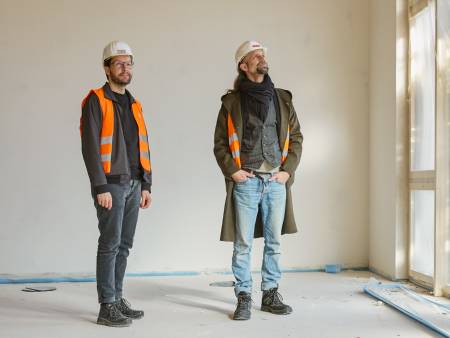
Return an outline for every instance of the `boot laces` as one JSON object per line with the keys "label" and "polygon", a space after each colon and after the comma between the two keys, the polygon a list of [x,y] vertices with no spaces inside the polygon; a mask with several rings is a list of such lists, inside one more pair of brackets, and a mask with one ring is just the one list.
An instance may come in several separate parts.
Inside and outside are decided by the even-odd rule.
{"label": "boot laces", "polygon": [[127,308],[131,308],[131,304],[124,298],[122,298],[119,304]]}
{"label": "boot laces", "polygon": [[279,289],[275,288],[270,290],[269,291],[268,298],[270,299],[272,304],[277,305],[284,305],[282,301],[283,299],[283,298],[279,292],[277,290]]}
{"label": "boot laces", "polygon": [[252,300],[248,295],[239,295],[238,298],[238,307],[241,308],[246,308],[248,304],[251,304]]}
{"label": "boot laces", "polygon": [[115,304],[112,304],[111,308],[110,306],[109,309],[110,315],[113,319],[117,319],[122,317],[122,314],[118,308]]}

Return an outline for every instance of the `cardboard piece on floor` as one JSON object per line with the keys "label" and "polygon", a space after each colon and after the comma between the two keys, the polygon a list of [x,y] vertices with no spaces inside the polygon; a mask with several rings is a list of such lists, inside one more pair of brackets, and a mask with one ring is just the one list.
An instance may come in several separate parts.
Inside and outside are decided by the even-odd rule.
{"label": "cardboard piece on floor", "polygon": [[372,277],[369,282],[364,288],[364,292],[378,299],[403,313],[445,337],[450,338],[450,305],[437,302],[412,291],[406,287],[398,283],[392,284],[383,284]]}
{"label": "cardboard piece on floor", "polygon": [[21,291],[30,292],[43,292],[52,291],[56,290],[56,287],[44,286],[35,286],[33,287],[26,287]]}

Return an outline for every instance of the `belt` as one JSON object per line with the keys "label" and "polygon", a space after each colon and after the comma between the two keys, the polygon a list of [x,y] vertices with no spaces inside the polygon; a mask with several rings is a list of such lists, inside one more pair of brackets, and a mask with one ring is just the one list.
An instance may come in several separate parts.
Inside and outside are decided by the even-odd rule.
{"label": "belt", "polygon": [[266,172],[261,172],[254,170],[246,168],[243,168],[241,169],[247,172],[256,176],[272,176],[273,174],[274,173]]}

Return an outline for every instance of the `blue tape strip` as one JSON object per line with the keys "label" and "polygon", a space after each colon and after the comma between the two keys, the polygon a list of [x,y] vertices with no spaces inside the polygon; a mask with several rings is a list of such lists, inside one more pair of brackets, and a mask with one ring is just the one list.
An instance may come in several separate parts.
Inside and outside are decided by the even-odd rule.
{"label": "blue tape strip", "polygon": [[[18,284],[41,283],[60,283],[69,282],[74,283],[95,282],[97,278],[93,277],[44,277],[24,278],[10,278],[0,277],[0,284]],[[192,271],[175,271],[173,272],[153,272],[131,273],[126,273],[126,277],[148,277],[181,276],[197,276],[202,274],[204,272]],[[285,273],[314,272],[324,272],[325,268],[311,269],[294,269],[283,269],[282,272]],[[368,271],[370,270],[366,267],[357,267],[355,268],[346,268],[341,270]],[[232,275],[231,271],[221,271],[217,272],[211,272],[212,274],[225,275]],[[254,273],[258,273],[261,271],[251,271]]]}
{"label": "blue tape strip", "polygon": [[321,268],[320,268],[318,269],[283,269],[282,272],[285,273],[295,273],[312,272],[323,272],[326,270]]}
{"label": "blue tape strip", "polygon": [[[314,272],[326,272],[325,268],[305,269],[299,269],[293,268],[291,269],[282,269],[282,273],[295,273]],[[357,271],[369,271],[369,267],[357,267],[355,268],[342,268],[341,272],[342,271],[350,271],[348,270]],[[226,275],[231,275],[233,271],[220,271],[216,272],[211,272],[211,274]],[[255,270],[251,272],[254,273],[258,273],[261,271],[257,270]]]}
{"label": "blue tape strip", "polygon": [[[320,268],[316,269],[286,269],[282,270],[283,273],[296,272],[326,272],[326,269],[324,268]],[[369,271],[369,268],[367,267],[356,267],[352,268],[341,268],[341,271]]]}
{"label": "blue tape strip", "polygon": [[[18,284],[41,283],[61,283],[66,282],[77,283],[92,282],[96,282],[96,277],[64,277],[44,278],[38,277],[36,278],[0,278],[0,284]],[[175,272],[156,272],[134,273],[127,273],[125,277],[151,277],[174,276],[193,276],[200,275],[200,272],[188,271],[177,271]]]}
{"label": "blue tape strip", "polygon": [[126,273],[127,278],[128,277],[152,277],[171,276],[196,276],[200,275],[200,273],[195,271],[177,271],[175,272],[153,272],[133,273]]}
{"label": "blue tape strip", "polygon": [[96,281],[95,277],[75,278],[62,277],[60,278],[0,278],[0,284],[18,284],[41,283],[55,283],[70,282],[74,283],[87,282],[94,282]]}
{"label": "blue tape strip", "polygon": [[[386,298],[378,294],[370,289],[370,286],[364,286],[364,292],[378,299],[395,308],[408,316],[424,325],[434,331],[438,333],[447,338],[450,338],[450,333],[442,329],[430,322],[414,314],[398,305]],[[393,288],[401,289],[405,289],[401,285],[389,284],[387,285],[376,285],[375,288],[386,289],[395,289]],[[408,290],[408,294],[412,292]],[[437,305],[443,306],[441,303]],[[425,298],[422,299],[430,301]],[[434,303],[436,302],[431,302]]]}

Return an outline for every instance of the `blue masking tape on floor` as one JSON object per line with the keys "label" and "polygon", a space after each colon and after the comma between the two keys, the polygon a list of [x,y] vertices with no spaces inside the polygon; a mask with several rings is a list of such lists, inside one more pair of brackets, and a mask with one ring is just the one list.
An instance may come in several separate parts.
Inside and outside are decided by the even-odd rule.
{"label": "blue masking tape on floor", "polygon": [[0,278],[0,284],[17,284],[40,283],[53,283],[70,282],[74,283],[87,282],[95,282],[96,279],[94,277],[74,278],[62,277],[60,278]]}
{"label": "blue masking tape on floor", "polygon": [[175,271],[173,272],[152,272],[132,273],[127,273],[126,276],[129,277],[151,277],[170,276],[196,276],[201,274],[199,272],[191,271]]}
{"label": "blue masking tape on floor", "polygon": [[[70,282],[74,283],[91,282],[95,282],[97,278],[93,277],[52,277],[52,278],[37,277],[35,278],[0,278],[0,284],[17,284],[40,283],[57,283]],[[175,276],[193,276],[200,275],[200,272],[184,271],[179,271],[177,272],[158,272],[136,273],[127,273],[125,277],[152,277]]]}
{"label": "blue masking tape on floor", "polygon": [[[75,283],[92,282],[96,281],[95,277],[36,277],[32,278],[16,277],[0,277],[0,284],[17,284],[40,283],[59,283],[70,282]],[[203,274],[203,272],[191,271],[175,271],[173,272],[154,272],[132,273],[127,273],[125,277],[151,277],[174,276],[197,276]],[[322,268],[314,269],[300,269],[293,268],[289,269],[283,269],[282,272],[285,273],[314,272],[323,272],[326,270]],[[368,267],[356,267],[352,268],[346,268],[341,270],[368,271]],[[231,275],[232,271],[218,271],[216,272],[212,271],[213,274]],[[259,273],[261,271],[252,271],[255,273]]]}

